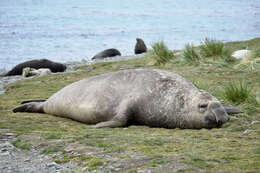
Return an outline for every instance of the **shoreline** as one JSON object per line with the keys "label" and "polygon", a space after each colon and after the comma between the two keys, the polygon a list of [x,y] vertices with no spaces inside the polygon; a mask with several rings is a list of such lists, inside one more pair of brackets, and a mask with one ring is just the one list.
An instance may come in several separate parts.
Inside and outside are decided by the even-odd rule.
{"label": "shoreline", "polygon": [[[111,62],[122,61],[137,58],[141,58],[148,54],[146,53],[142,54],[127,56],[120,56],[110,57],[103,59],[91,60],[87,60],[83,59],[80,61],[76,61],[68,62],[64,63],[67,67],[66,71],[61,73],[75,72],[74,67],[84,65],[89,65],[104,62]],[[6,73],[8,71],[5,71],[1,70],[0,72],[0,95],[5,93],[5,91],[4,87],[9,84],[14,83],[17,81],[27,79],[34,78],[38,76],[26,77],[21,76],[23,75],[9,76],[1,76],[2,75]]]}

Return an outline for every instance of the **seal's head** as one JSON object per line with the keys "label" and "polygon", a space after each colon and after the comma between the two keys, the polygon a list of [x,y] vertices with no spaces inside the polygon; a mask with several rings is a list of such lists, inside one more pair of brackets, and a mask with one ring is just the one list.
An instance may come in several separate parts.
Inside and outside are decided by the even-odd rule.
{"label": "seal's head", "polygon": [[195,97],[192,98],[190,104],[190,108],[191,108],[189,117],[193,120],[188,122],[187,124],[189,128],[190,127],[199,129],[201,128],[205,128],[209,129],[214,128],[218,128],[222,126],[222,124],[223,124],[229,120],[229,117],[225,109],[219,101],[213,96],[203,91],[197,93]]}
{"label": "seal's head", "polygon": [[139,42],[143,42],[142,39],[138,38],[136,38],[136,41]]}

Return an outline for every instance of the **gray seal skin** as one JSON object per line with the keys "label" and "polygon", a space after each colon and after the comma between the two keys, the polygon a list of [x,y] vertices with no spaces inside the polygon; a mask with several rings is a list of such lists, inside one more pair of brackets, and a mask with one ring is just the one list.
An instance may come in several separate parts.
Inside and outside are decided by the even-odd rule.
{"label": "gray seal skin", "polygon": [[95,59],[103,59],[108,57],[121,56],[121,54],[117,49],[111,48],[112,49],[107,49],[99,53],[92,58],[92,60]]}
{"label": "gray seal skin", "polygon": [[51,70],[51,72],[55,73],[58,72],[64,72],[66,70],[66,66],[63,64],[56,62],[51,61],[47,59],[36,59],[38,60],[33,60],[24,62],[17,65],[11,70],[6,74],[5,75],[5,76],[22,75],[23,71],[24,68],[28,67],[36,69],[45,68],[47,68]]}
{"label": "gray seal skin", "polygon": [[[215,97],[202,90],[197,89],[192,83],[175,73],[161,70],[149,69],[134,69],[132,70],[124,70],[91,77],[79,81],[71,84],[65,87],[53,95],[47,101],[27,102],[15,108],[12,112],[31,112],[46,113],[71,119],[88,124],[95,124],[95,127],[121,127],[133,124],[146,125],[152,127],[177,128],[186,128],[195,129],[221,127],[221,125],[230,119],[225,109]],[[229,111],[232,111],[232,107],[229,107]]]}
{"label": "gray seal skin", "polygon": [[135,54],[139,54],[147,52],[147,48],[143,40],[139,38],[136,38],[136,42],[137,40],[135,47]]}

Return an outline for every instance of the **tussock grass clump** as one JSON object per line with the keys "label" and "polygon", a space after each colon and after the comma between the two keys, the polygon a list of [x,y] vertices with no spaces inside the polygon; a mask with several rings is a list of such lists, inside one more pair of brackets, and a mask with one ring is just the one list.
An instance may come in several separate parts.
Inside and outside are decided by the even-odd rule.
{"label": "tussock grass clump", "polygon": [[224,47],[224,43],[220,41],[218,41],[214,39],[205,38],[205,39],[206,40],[202,41],[202,45],[200,47],[200,54],[204,57],[210,57],[219,58],[223,60],[227,63],[232,63],[236,61],[236,60],[233,56],[232,58],[232,54],[231,50]]}
{"label": "tussock grass clump", "polygon": [[260,58],[260,47],[254,49],[252,54],[252,58]]}
{"label": "tussock grass clump", "polygon": [[224,49],[222,52],[221,58],[226,62],[228,63],[232,63],[236,61],[237,60],[233,57],[232,56],[232,52],[228,49]]}
{"label": "tussock grass clump", "polygon": [[233,82],[229,82],[224,88],[224,93],[223,93],[225,98],[230,101],[234,103],[242,103],[246,101],[246,100],[250,100],[252,97],[251,93],[252,89],[253,88],[249,86],[248,83],[244,82],[245,81],[240,81],[239,84],[236,83],[232,81]]}
{"label": "tussock grass clump", "polygon": [[200,47],[200,51],[201,55],[205,56],[206,57],[217,56],[221,56],[223,54],[224,48],[224,43],[221,42],[214,39],[205,38],[205,39],[206,40],[202,41],[202,45]]}
{"label": "tussock grass clump", "polygon": [[194,45],[190,44],[186,44],[184,49],[183,56],[183,57],[186,62],[192,63],[196,62],[195,63],[199,62],[200,58],[200,56],[196,51]]}
{"label": "tussock grass clump", "polygon": [[156,63],[160,65],[160,64],[164,64],[168,62],[174,58],[174,56],[173,52],[170,51],[163,41],[155,43],[152,46],[152,57],[156,62]]}

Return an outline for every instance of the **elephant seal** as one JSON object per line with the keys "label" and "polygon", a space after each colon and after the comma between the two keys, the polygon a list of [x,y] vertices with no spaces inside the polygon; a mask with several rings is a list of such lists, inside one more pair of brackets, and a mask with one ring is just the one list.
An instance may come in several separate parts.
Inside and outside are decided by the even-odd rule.
{"label": "elephant seal", "polygon": [[135,54],[139,54],[147,52],[147,49],[145,44],[143,40],[139,38],[136,38],[136,42],[137,40],[135,47]]}
{"label": "elephant seal", "polygon": [[112,49],[107,49],[95,55],[92,59],[92,60],[97,59],[103,59],[108,57],[121,56],[121,54],[117,49],[111,48]]}
{"label": "elephant seal", "polygon": [[[46,113],[71,119],[88,124],[95,124],[96,128],[105,127],[121,127],[133,124],[140,125],[146,125],[152,127],[175,128],[185,128],[196,129],[221,127],[221,125],[230,119],[225,109],[215,97],[202,90],[197,89],[192,83],[175,73],[161,70],[149,69],[133,69],[131,70],[124,70],[91,77],[79,81],[71,84],[65,87],[53,95],[46,101],[37,100],[27,101],[23,104],[13,109],[13,112],[29,112]],[[231,106],[228,111],[232,112]]]}
{"label": "elephant seal", "polygon": [[5,76],[22,75],[23,71],[24,68],[28,67],[36,69],[45,68],[47,68],[51,70],[51,72],[55,73],[58,72],[64,72],[66,70],[66,66],[63,64],[55,62],[45,59],[41,59],[39,60],[33,60],[24,62],[17,65],[11,70],[6,74],[5,75]]}

